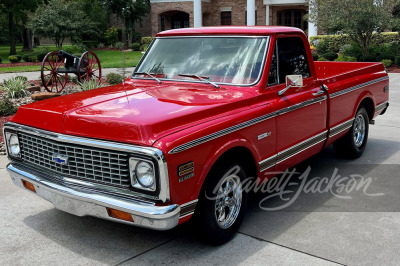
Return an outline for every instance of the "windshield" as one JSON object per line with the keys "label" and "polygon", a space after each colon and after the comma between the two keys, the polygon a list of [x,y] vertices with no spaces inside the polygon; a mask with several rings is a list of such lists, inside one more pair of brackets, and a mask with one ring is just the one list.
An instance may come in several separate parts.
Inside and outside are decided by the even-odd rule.
{"label": "windshield", "polygon": [[149,78],[149,73],[160,80],[167,79],[203,82],[199,77],[210,82],[240,85],[246,85],[253,84],[259,80],[264,63],[268,38],[266,37],[176,37],[174,38],[159,38],[155,40],[148,53],[137,68],[133,77],[142,78]]}

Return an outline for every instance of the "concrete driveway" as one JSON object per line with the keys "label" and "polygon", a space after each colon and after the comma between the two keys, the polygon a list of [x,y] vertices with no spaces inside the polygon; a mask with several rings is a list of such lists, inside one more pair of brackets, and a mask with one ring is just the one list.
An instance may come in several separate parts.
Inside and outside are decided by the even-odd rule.
{"label": "concrete driveway", "polygon": [[[3,155],[0,159],[0,265],[38,264],[43,265],[96,265],[187,264],[210,264],[313,265],[332,265],[336,264],[357,265],[400,265],[400,203],[400,74],[390,74],[390,107],[387,113],[376,120],[376,125],[370,127],[369,143],[362,157],[352,162],[338,158],[331,147],[306,162],[317,176],[332,176],[332,168],[338,168],[346,174],[353,172],[368,177],[372,177],[372,183],[367,192],[382,195],[375,197],[367,196],[361,192],[352,194],[352,199],[343,200],[329,193],[322,194],[318,193],[302,195],[291,208],[273,212],[261,210],[258,203],[265,195],[259,193],[251,200],[248,213],[236,237],[230,242],[222,246],[210,246],[196,239],[191,232],[197,230],[190,225],[184,225],[167,232],[159,232],[141,229],[88,217],[79,218],[57,210],[48,202],[14,186],[5,170],[7,159]],[[280,202],[272,200],[267,202],[267,207]]]}

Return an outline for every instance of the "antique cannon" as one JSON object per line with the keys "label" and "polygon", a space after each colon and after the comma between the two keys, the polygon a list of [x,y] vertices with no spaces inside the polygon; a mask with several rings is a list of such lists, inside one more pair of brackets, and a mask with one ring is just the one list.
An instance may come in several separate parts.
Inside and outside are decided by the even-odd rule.
{"label": "antique cannon", "polygon": [[41,69],[41,78],[44,86],[47,91],[52,92],[54,87],[56,92],[61,92],[64,88],[67,82],[68,73],[76,74],[79,82],[89,81],[87,80],[96,79],[99,83],[101,79],[101,65],[97,55],[92,52],[88,51],[85,52],[79,57],[72,55],[62,50],[58,52],[50,52],[43,58]]}

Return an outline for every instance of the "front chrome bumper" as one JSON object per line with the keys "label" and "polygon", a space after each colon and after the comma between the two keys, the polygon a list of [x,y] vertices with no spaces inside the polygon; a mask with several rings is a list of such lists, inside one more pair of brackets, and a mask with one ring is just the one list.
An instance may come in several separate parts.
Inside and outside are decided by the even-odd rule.
{"label": "front chrome bumper", "polygon": [[[153,203],[125,197],[117,195],[113,195],[79,186],[68,185],[62,182],[58,182],[45,174],[27,167],[19,163],[13,162],[7,165],[7,169],[15,185],[25,189],[21,180],[27,181],[33,184],[37,195],[49,201],[58,209],[79,216],[91,216],[141,227],[159,230],[168,230],[178,225],[181,208],[179,205],[175,204],[167,206],[157,206]],[[133,223],[113,218],[109,216],[106,208],[110,208],[129,213],[133,219]]]}

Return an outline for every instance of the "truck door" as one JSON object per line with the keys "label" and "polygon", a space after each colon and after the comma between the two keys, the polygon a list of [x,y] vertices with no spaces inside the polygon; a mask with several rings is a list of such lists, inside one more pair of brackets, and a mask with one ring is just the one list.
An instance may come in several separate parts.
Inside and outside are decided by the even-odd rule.
{"label": "truck door", "polygon": [[[271,89],[275,90],[277,99],[276,104],[276,162],[275,171],[283,171],[292,166],[317,153],[322,149],[327,136],[327,98],[324,91],[320,89],[320,84],[317,79],[313,64],[309,59],[310,51],[306,50],[307,40],[303,37],[292,35],[291,36],[277,37],[275,45],[276,67],[276,76],[275,85],[271,85]],[[286,75],[301,75],[303,78],[303,87],[291,87],[282,94],[278,96],[278,92],[286,88]],[[274,82],[273,78],[270,77],[269,83]]]}

